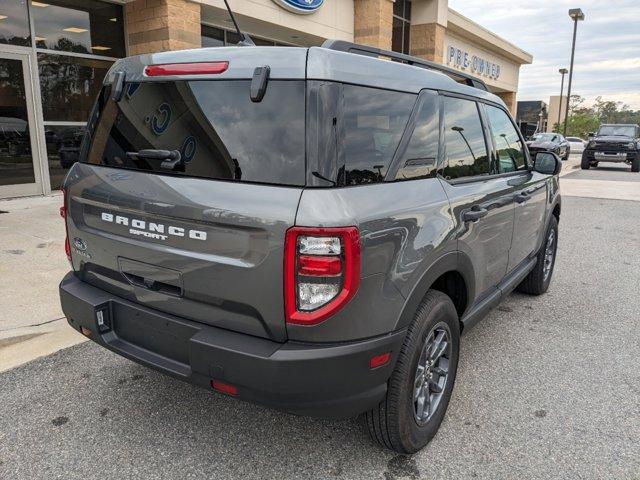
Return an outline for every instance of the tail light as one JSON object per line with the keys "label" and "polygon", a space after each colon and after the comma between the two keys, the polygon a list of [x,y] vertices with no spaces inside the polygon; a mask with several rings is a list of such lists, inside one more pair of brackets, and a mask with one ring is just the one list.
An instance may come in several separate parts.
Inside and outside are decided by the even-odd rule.
{"label": "tail light", "polygon": [[359,233],[357,227],[316,228],[308,227],[292,227],[287,231],[285,243],[285,308],[287,322],[291,324],[312,325],[319,323],[338,311],[354,296],[359,286],[360,278],[360,246]]}
{"label": "tail light", "polygon": [[68,233],[67,218],[68,212],[67,191],[63,187],[62,191],[63,195],[63,204],[60,208],[60,216],[64,219],[65,225],[65,241],[64,246],[66,255],[70,263],[72,262],[70,243]]}

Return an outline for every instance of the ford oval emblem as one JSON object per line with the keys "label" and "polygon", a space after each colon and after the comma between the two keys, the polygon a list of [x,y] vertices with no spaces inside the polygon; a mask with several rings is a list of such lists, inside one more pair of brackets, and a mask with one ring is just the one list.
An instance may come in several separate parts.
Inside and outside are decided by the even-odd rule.
{"label": "ford oval emblem", "polygon": [[277,4],[291,12],[299,14],[309,14],[313,13],[319,9],[323,4],[325,0],[272,0]]}
{"label": "ford oval emblem", "polygon": [[83,252],[87,250],[87,245],[85,241],[78,237],[73,238],[73,244],[75,248],[79,251]]}

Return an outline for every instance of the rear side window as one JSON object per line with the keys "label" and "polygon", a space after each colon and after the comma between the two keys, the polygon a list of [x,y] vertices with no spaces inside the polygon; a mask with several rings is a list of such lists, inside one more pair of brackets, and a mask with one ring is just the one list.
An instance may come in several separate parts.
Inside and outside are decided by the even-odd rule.
{"label": "rear side window", "polygon": [[345,165],[346,185],[353,185],[383,181],[407,123],[416,99],[416,95],[358,86],[343,85],[343,109],[344,125],[342,153]]}
{"label": "rear side window", "polygon": [[445,178],[454,179],[493,174],[489,159],[484,134],[477,104],[473,101],[451,97],[443,97],[445,124],[445,138],[446,158],[444,172]]}
{"label": "rear side window", "polygon": [[402,154],[395,180],[429,177],[436,171],[437,166],[439,133],[438,96],[433,94],[426,94],[422,98],[416,118],[414,128],[406,148]]}
{"label": "rear side window", "polygon": [[[116,104],[109,98],[108,89],[104,91],[99,102],[96,122],[92,121],[90,145],[86,161],[94,164],[154,172],[218,179],[290,185],[305,185],[305,81],[270,81],[262,102],[255,103],[250,100],[250,81],[240,80],[213,81],[191,81],[130,83],[125,86],[123,98]],[[175,162],[136,155],[135,151],[150,150],[180,151],[181,162]]]}
{"label": "rear side window", "polygon": [[526,169],[526,163],[523,143],[508,115],[503,110],[486,104],[486,111],[498,157],[498,164],[500,173],[512,172]]}

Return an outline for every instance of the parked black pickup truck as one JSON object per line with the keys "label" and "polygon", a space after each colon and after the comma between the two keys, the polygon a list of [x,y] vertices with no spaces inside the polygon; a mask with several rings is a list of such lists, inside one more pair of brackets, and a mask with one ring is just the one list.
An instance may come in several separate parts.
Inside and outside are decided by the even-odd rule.
{"label": "parked black pickup truck", "polygon": [[632,124],[602,124],[597,133],[589,142],[582,155],[581,168],[586,170],[592,167],[597,167],[600,161],[609,162],[624,162],[631,165],[631,172],[640,172],[640,126]]}

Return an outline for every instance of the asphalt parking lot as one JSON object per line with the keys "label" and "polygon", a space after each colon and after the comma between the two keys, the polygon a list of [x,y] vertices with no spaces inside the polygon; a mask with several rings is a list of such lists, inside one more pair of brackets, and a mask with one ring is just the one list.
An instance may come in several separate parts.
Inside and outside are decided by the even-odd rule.
{"label": "asphalt parking lot", "polygon": [[[124,359],[89,342],[64,350],[0,374],[0,479],[79,478],[280,478],[408,479],[427,478],[611,478],[640,479],[640,319],[639,301],[640,271],[640,202],[564,195],[558,259],[550,291],[540,298],[514,294],[463,338],[459,372],[448,414],[437,437],[425,450],[409,458],[381,450],[370,441],[358,421],[331,422],[296,417],[224,397],[169,378]],[[574,171],[563,179],[607,183],[640,181],[640,174],[614,168],[610,170]]]}

